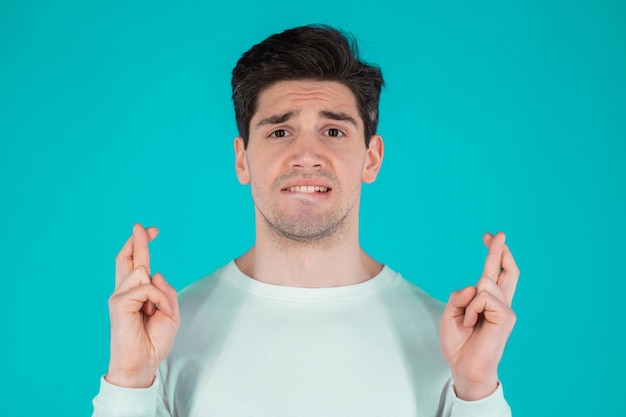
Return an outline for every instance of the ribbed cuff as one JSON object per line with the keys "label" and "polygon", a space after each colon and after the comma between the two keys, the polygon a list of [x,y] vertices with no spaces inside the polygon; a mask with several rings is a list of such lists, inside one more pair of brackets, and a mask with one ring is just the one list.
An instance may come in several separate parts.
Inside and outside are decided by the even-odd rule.
{"label": "ribbed cuff", "polygon": [[109,383],[102,377],[100,383],[100,391],[93,401],[94,409],[94,416],[103,417],[113,416],[120,417],[154,417],[156,413],[156,405],[157,393],[159,382],[157,377],[150,388],[125,388],[116,386]]}
{"label": "ribbed cuff", "polygon": [[502,417],[511,416],[511,411],[509,406],[504,397],[502,386],[499,382],[497,389],[489,396],[477,401],[466,401],[459,398],[455,395],[453,384],[450,384],[450,395],[453,399],[451,417],[461,416],[466,417]]}

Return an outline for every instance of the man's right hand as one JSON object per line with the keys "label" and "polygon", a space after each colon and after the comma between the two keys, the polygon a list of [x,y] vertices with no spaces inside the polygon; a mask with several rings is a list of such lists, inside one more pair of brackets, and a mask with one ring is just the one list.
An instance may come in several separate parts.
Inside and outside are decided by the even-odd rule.
{"label": "man's right hand", "polygon": [[158,366],[172,348],[180,321],[177,295],[175,289],[169,285],[161,274],[157,273],[151,278],[148,242],[154,239],[159,231],[153,227],[145,228],[137,223],[133,228],[133,233],[116,257],[116,279],[115,290],[109,300],[110,326],[110,359],[108,372],[105,378],[110,384],[131,388],[145,388],[152,385]]}

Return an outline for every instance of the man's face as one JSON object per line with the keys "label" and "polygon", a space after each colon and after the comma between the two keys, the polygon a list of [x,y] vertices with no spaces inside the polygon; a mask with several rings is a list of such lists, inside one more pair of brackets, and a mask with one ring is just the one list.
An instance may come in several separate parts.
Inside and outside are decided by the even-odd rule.
{"label": "man's face", "polygon": [[258,221],[263,221],[273,230],[295,241],[310,242],[322,240],[349,226],[358,227],[358,208],[362,182],[373,182],[381,165],[383,152],[382,139],[375,135],[366,149],[363,125],[354,96],[348,87],[338,82],[301,80],[279,82],[262,91],[258,98],[258,109],[250,123],[250,134],[247,149],[243,149],[243,139],[237,138],[235,142],[237,175],[242,184],[250,183]]}

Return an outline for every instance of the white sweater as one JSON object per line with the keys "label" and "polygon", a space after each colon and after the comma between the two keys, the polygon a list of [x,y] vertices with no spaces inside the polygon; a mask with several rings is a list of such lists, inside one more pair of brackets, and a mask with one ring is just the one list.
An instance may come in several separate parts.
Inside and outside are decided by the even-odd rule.
{"label": "white sweater", "polygon": [[127,389],[113,386],[102,379],[100,391],[94,402],[94,417],[158,416],[187,417],[322,417],[368,417],[463,416],[498,417],[511,416],[500,386],[489,398],[468,403],[455,397],[450,378],[450,371],[441,354],[438,341],[439,321],[443,305],[387,267],[371,280],[351,286],[312,289],[280,286],[261,283],[242,274],[233,261],[213,274],[192,284],[180,293],[181,325],[172,351],[160,367],[155,383],[148,389]]}

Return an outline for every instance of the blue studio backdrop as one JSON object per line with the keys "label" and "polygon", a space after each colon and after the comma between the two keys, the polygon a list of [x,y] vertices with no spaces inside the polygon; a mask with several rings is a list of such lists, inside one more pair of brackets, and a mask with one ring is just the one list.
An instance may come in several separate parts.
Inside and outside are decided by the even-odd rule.
{"label": "blue studio backdrop", "polygon": [[244,252],[254,242],[253,208],[248,188],[238,184],[234,173],[233,138],[237,135],[230,95],[230,71],[243,51],[273,33],[307,23],[326,23],[356,34],[365,60],[378,64],[386,77],[379,128],[387,149],[379,180],[363,189],[361,239],[365,250],[441,300],[479,277],[486,252],[481,241],[482,232],[503,230],[522,271],[514,304],[518,319],[499,371],[515,416],[557,416],[624,415],[623,402],[625,362],[621,344],[626,327],[623,321],[626,190],[626,3],[619,1],[385,1],[256,2],[150,1],[1,0],[0,9],[0,416],[83,416],[91,414],[91,402],[108,362],[108,298],[113,288],[114,257],[136,222],[160,227],[160,235],[152,245],[152,264],[179,290]]}

